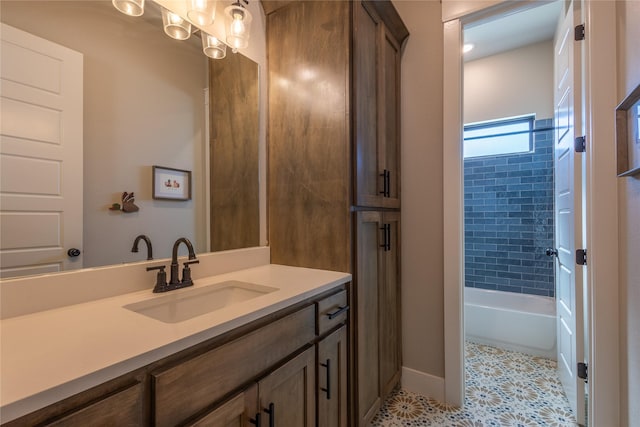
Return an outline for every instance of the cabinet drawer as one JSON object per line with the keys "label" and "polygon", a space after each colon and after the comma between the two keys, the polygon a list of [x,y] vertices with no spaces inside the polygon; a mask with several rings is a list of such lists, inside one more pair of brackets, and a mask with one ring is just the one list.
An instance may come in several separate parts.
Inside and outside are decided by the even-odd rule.
{"label": "cabinet drawer", "polygon": [[347,292],[344,290],[321,300],[317,303],[318,309],[317,329],[318,335],[321,335],[338,325],[346,321],[349,308],[347,300]]}
{"label": "cabinet drawer", "polygon": [[89,425],[100,426],[128,426],[135,427],[143,424],[142,415],[142,397],[143,389],[142,384],[138,383],[123,390],[119,391],[82,408],[62,418],[50,423],[45,424],[48,426],[85,426]]}
{"label": "cabinet drawer", "polygon": [[156,426],[173,426],[198,413],[224,396],[266,370],[314,339],[315,307],[312,305],[258,329],[233,341],[164,371],[152,374],[155,401],[153,414]]}

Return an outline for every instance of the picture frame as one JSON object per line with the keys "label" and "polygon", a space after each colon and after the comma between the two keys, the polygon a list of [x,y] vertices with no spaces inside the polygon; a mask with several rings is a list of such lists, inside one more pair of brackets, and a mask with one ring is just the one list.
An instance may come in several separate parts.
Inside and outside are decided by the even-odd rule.
{"label": "picture frame", "polygon": [[186,201],[191,199],[191,171],[172,168],[154,165],[152,168],[152,199],[161,200]]}
{"label": "picture frame", "polygon": [[640,174],[640,84],[616,107],[616,134],[617,156],[617,176],[622,177]]}

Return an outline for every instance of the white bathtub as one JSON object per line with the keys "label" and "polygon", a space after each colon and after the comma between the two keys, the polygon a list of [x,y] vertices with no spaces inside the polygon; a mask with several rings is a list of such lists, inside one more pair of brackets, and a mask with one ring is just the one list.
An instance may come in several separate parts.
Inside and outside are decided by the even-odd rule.
{"label": "white bathtub", "polygon": [[467,340],[477,343],[491,345],[497,347],[556,360],[556,311],[554,298],[472,288],[465,288],[464,295],[465,335]]}

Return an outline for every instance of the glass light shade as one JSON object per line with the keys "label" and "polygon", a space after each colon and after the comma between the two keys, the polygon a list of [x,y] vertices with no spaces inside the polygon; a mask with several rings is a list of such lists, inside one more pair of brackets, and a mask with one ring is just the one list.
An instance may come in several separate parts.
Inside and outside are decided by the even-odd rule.
{"label": "glass light shade", "polygon": [[144,4],[145,0],[112,0],[112,4],[116,9],[125,14],[131,16],[141,16],[144,12]]}
{"label": "glass light shade", "polygon": [[252,17],[249,11],[238,2],[237,2],[225,8],[225,13],[227,16],[227,23],[226,40],[228,45],[234,50],[241,49],[248,47],[248,42],[250,33]]}
{"label": "glass light shade", "polygon": [[221,59],[225,57],[226,53],[227,45],[217,38],[204,32],[201,32],[202,43],[203,49],[204,54],[209,57],[215,59]]}
{"label": "glass light shade", "polygon": [[169,36],[175,39],[180,40],[185,40],[189,38],[191,34],[191,24],[187,20],[172,12],[162,7],[162,13],[163,25],[165,33]]}
{"label": "glass light shade", "polygon": [[199,26],[205,26],[212,25],[214,21],[216,9],[216,0],[188,0],[188,9],[187,16],[190,21]]}

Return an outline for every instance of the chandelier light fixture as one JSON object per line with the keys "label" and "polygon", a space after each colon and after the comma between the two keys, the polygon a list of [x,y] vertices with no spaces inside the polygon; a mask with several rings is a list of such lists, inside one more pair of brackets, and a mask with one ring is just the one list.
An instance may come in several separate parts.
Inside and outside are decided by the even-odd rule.
{"label": "chandelier light fixture", "polygon": [[[217,37],[207,33],[201,28],[211,26],[215,19],[217,0],[185,0],[187,13],[185,18],[159,5],[162,18],[164,32],[170,37],[177,40],[188,40],[192,33],[192,23],[198,27],[193,29],[194,33],[200,32],[203,52],[206,56],[215,59],[221,59],[225,58],[228,44],[232,43],[233,52],[247,47],[252,16],[244,5],[248,5],[248,0],[238,0],[224,10],[228,18],[227,44]],[[121,12],[130,16],[141,16],[144,12],[144,6],[145,0],[112,0],[113,6]]]}

